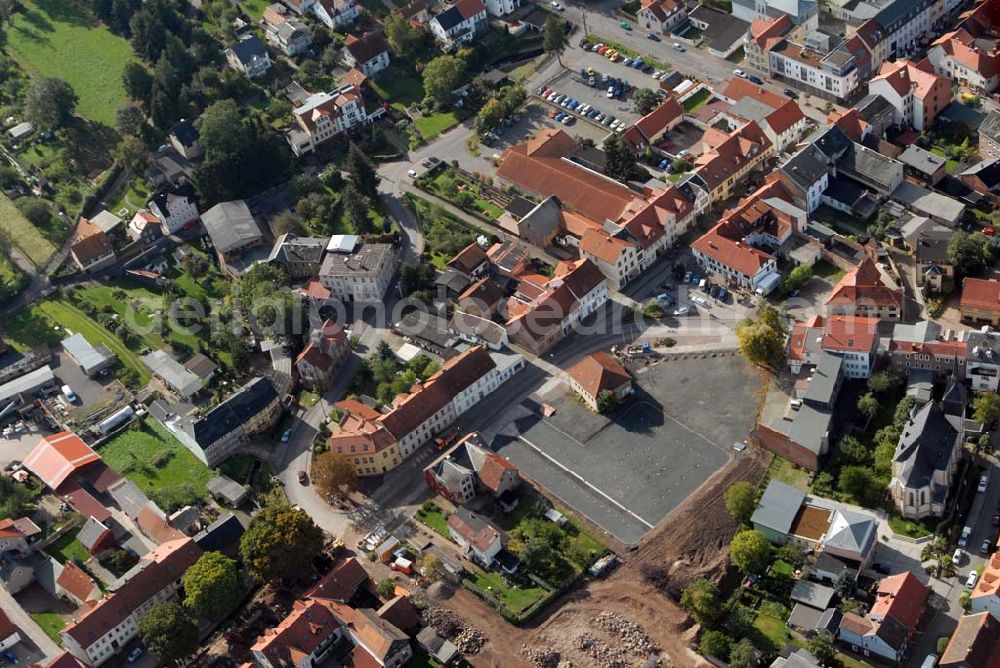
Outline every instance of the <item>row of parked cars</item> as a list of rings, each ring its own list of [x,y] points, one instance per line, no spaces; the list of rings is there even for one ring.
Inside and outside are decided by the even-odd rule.
[[[642,71],[651,75],[654,71],[654,67],[646,63],[641,56],[634,58],[621,53],[616,49],[608,45],[601,43],[593,44],[585,39],[580,41],[580,45],[584,50],[594,52],[607,58],[612,62],[616,63],[620,63],[627,67]]]
[[[549,116],[565,125],[571,124],[575,119],[573,113],[609,128],[618,133],[624,132],[628,125],[625,121],[621,120],[610,114],[606,114],[589,104],[584,103],[554,89],[550,88],[542,88],[535,92],[544,100],[563,109],[553,109]]]

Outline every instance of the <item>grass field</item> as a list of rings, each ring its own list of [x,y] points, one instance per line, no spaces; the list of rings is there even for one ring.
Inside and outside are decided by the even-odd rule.
[[[99,452],[105,463],[133,482],[165,510],[175,505],[180,492],[189,485],[192,496],[203,499],[207,497],[206,485],[213,473],[175,438],[153,419],[147,417],[141,424],[141,429],[129,429],[112,438],[99,448]]]
[[[376,93],[385,101],[390,103],[392,107],[398,111],[403,111],[408,106],[421,102],[425,95],[421,76],[403,73],[396,69],[390,69],[378,81],[372,80],[371,84]]]
[[[7,233],[12,242],[38,267],[42,267],[56,250],[55,246],[42,235],[39,230],[21,214],[12,200],[0,192],[0,229]]]
[[[436,532],[448,538],[449,532],[447,522],[447,516],[445,512],[436,505],[431,508],[427,508],[421,507],[416,513],[416,518],[421,522]]]
[[[37,303],[30,308],[20,311],[4,320],[0,325],[0,329],[7,335],[7,339],[14,348],[23,351],[42,344],[56,344],[67,336],[67,330],[82,334],[93,345],[104,343],[113,351],[122,365],[138,374],[139,382],[144,385],[151,379],[151,374],[147,367],[141,363],[138,354],[130,349],[117,337],[70,303],[62,300],[51,300]]]
[[[30,279],[13,263],[14,262],[0,251],[0,304],[16,297],[27,285]]]
[[[683,102],[684,109],[688,112],[692,112],[707,102],[712,97],[712,92],[708,89],[703,88]]]
[[[486,572],[473,566],[471,572],[473,576],[470,580],[480,589],[497,597],[506,609],[514,615],[518,615],[542,599],[550,593],[539,587],[530,587],[524,588],[509,585],[498,572]]]
[[[54,612],[43,612],[39,613],[30,613],[32,618],[53,641],[60,643],[62,639],[59,634],[66,624],[62,617]]]
[[[63,0],[22,0],[25,10],[15,14],[12,27],[5,29],[8,50],[31,77],[57,77],[68,82],[79,96],[78,112],[82,117],[113,128],[115,112],[127,98],[121,76],[125,64],[136,57],[127,42],[99,25],[80,3]]]
[[[46,551],[58,561],[64,563],[75,560],[82,562],[88,561],[90,555],[79,540],[76,539],[76,533],[71,531],[61,537],[46,548]]]
[[[437,137],[443,132],[457,124],[459,121],[458,117],[452,112],[442,112],[424,116],[414,120],[414,124],[423,139],[429,141]]]

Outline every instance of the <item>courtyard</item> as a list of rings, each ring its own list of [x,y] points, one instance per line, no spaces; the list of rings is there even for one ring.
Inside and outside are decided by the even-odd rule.
[[[538,401],[529,398],[510,414],[510,421],[498,429],[492,447],[555,495],[626,544],[636,543],[729,459],[733,442],[744,439],[752,424],[760,381],[756,372],[737,356],[706,354],[677,358],[638,370],[637,393],[609,418],[593,414],[561,384],[550,388]],[[542,417],[542,403],[556,411],[550,417]]]

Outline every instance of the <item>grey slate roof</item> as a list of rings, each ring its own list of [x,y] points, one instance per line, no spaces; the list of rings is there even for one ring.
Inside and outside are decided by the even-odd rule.
[[[831,523],[823,542],[824,548],[833,548],[849,552],[865,555],[871,550],[877,538],[877,522],[875,518],[869,515],[842,509],[837,509],[831,517]]]
[[[892,116],[894,109],[892,104],[882,96],[877,94],[873,94],[865,97],[855,106],[862,118],[868,121],[880,117],[887,115]]]
[[[1000,334],[993,332],[984,332],[980,330],[972,330],[967,333],[967,345],[966,360],[999,365],[1000,365]]]
[[[88,551],[92,549],[97,540],[109,530],[104,524],[92,517],[89,517],[80,530],[76,537],[80,542]]]
[[[835,397],[835,391],[837,383],[840,378],[843,364],[843,357],[826,351],[821,351],[804,398],[807,401],[818,404],[822,407],[831,407]]]
[[[932,175],[946,164],[946,158],[934,154],[913,144],[908,147],[898,158],[899,161],[923,174]]]
[[[834,589],[830,587],[806,580],[799,580],[794,585],[790,596],[791,600],[802,603],[819,610],[823,610],[827,608],[835,593]]]
[[[805,498],[805,493],[796,488],[776,480],[770,480],[751,518],[752,524],[768,528],[782,534],[787,534],[791,527],[801,505]]]
[[[825,156],[822,152],[812,145],[808,145],[794,155],[780,167],[781,172],[804,190],[821,179],[823,175],[827,173],[827,166]]]
[[[925,215],[935,218],[946,224],[957,225],[961,220],[965,207],[961,202],[945,195],[921,187],[909,182],[904,181],[890,194],[890,198],[906,207]]]
[[[251,36],[237,42],[230,48],[240,62],[246,65],[251,64],[255,58],[264,58],[267,54],[266,47],[262,41],[256,36]]]
[[[227,399],[210,410],[201,418],[185,425],[186,430],[199,446],[206,449],[226,435],[234,431],[249,418],[256,415],[272,401],[279,396],[270,380],[264,377],[258,377],[247,383]]]
[[[301,237],[291,234],[283,234],[276,240],[267,261],[280,263],[299,262],[313,263],[318,265],[321,261],[329,239],[306,237]]]
[[[907,487],[919,488],[927,486],[933,478],[934,472],[944,470],[947,466],[955,448],[960,447],[961,434],[952,421],[935,402],[928,402],[905,426],[894,455],[894,461],[903,465],[895,476]]]
[[[853,144],[852,140],[837,126],[830,126],[825,128],[821,128],[814,137],[812,144],[829,157],[836,159],[843,153],[851,148]]]
[[[964,418],[965,414],[965,409],[967,401],[965,384],[959,382],[951,381],[948,386],[942,398],[941,403],[942,410],[945,414]]]
[[[986,136],[996,142],[1000,140],[1000,111],[994,110],[989,112],[986,118],[979,127],[979,133]]]
[[[828,410],[817,408],[808,403],[803,403],[796,413],[787,435],[795,443],[817,454],[821,454],[823,447],[823,441],[830,429],[830,424],[832,420],[832,412]]]
[[[189,147],[193,146],[199,139],[200,135],[194,123],[191,119],[183,119],[170,130],[170,135],[176,138],[178,142],[184,146]]]
[[[202,222],[217,251],[224,253],[262,238],[262,234],[247,205],[243,200],[236,200],[217,204],[201,215]]]
[[[207,489],[212,496],[224,499],[232,505],[236,505],[247,496],[247,489],[242,485],[233,480],[227,476],[221,474],[207,481]]]

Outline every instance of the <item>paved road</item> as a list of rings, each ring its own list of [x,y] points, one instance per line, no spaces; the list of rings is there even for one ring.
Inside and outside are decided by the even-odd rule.
[[[18,629],[48,658],[54,658],[62,651],[59,647],[38,625],[6,589],[0,586],[0,610],[4,611]]]

